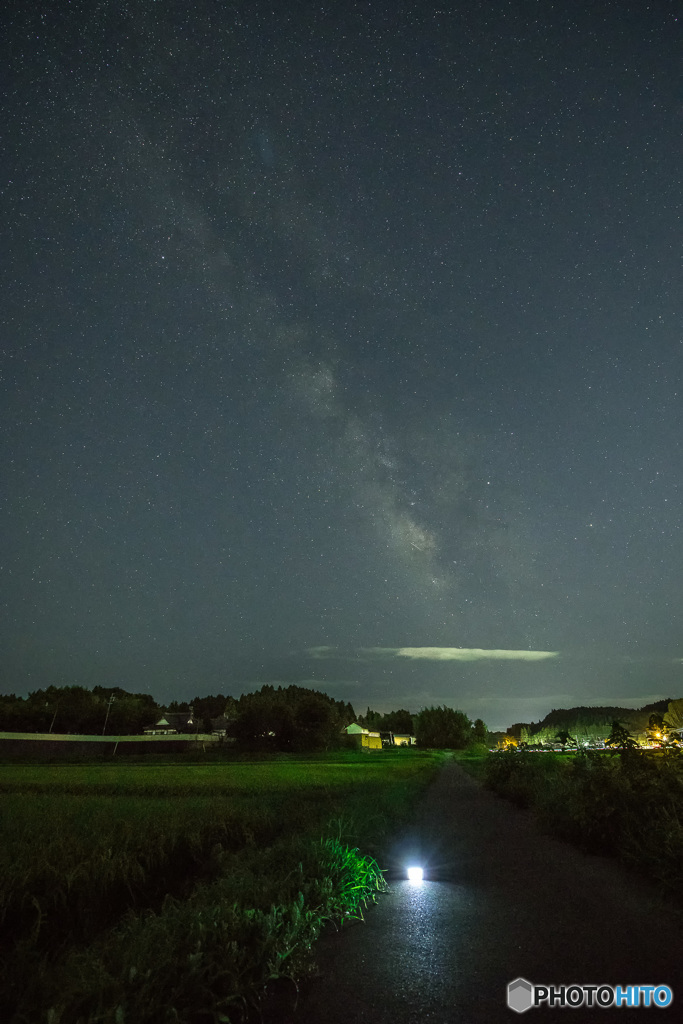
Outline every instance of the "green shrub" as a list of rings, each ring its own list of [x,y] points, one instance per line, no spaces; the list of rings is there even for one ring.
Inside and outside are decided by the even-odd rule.
[[[250,878],[230,863],[227,875],[199,889],[185,902],[168,897],[160,911],[130,918],[96,947],[70,955],[51,978],[42,995],[50,1002],[51,1024],[77,1024],[80,1020],[117,1024],[179,1020],[242,1021],[257,1005],[269,982],[284,976],[296,980],[310,965],[312,947],[324,919],[361,916],[364,907],[387,887],[376,863],[344,847],[335,840],[302,844],[303,859],[285,880],[279,879],[276,863],[262,864],[270,869]],[[283,902],[267,904],[270,897],[277,895]],[[265,854],[265,861],[278,861],[281,850],[276,858]]]
[[[511,800],[521,807],[530,807],[537,803],[542,792],[550,790],[558,785],[559,777],[565,768],[562,758],[553,753],[536,753],[507,751],[490,754],[487,761],[485,775],[485,785]]]
[[[486,785],[521,806],[533,808],[541,823],[550,831],[590,852],[616,856],[661,884],[667,893],[683,899],[683,755],[677,751],[654,754],[626,749],[620,755],[583,752],[570,759],[539,753],[497,753],[489,756],[486,768]]]

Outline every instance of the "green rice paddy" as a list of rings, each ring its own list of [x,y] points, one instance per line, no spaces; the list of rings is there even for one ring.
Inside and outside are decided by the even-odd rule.
[[[314,757],[283,757],[195,764],[10,765],[0,768],[0,937],[2,957],[0,1017],[7,1021],[54,1024],[249,1020],[269,982],[285,975],[295,984],[312,964],[311,950],[324,920],[358,916],[385,886],[380,867],[384,842],[406,819],[417,795],[435,772],[436,758],[416,752],[347,753]]]

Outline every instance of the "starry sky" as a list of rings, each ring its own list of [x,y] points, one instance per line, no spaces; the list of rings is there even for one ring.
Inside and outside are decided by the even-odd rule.
[[[117,685],[167,701],[216,692],[238,694],[268,683],[311,685],[364,710],[448,704],[499,728],[577,703],[631,704],[683,693],[682,589],[683,407],[680,259],[681,20],[669,0],[480,3],[293,2],[24,0],[1,15],[3,94],[0,182],[3,232],[1,349],[0,516],[2,691],[23,694],[48,684]]]

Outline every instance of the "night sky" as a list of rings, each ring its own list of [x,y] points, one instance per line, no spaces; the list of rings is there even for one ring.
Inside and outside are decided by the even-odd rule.
[[[161,702],[215,692],[238,694],[268,683],[311,685],[362,710],[446,704],[498,728],[579,703],[630,704],[683,694],[683,349],[681,330],[681,24],[678,3],[661,0],[481,3],[375,2],[24,2],[2,15],[2,273],[0,503],[2,691],[22,694],[50,684],[105,685],[150,692]]]

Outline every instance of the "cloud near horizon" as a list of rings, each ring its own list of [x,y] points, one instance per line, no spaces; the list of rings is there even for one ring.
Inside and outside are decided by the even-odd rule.
[[[559,652],[516,650],[438,647],[405,647],[403,648],[367,648],[361,649],[361,653],[380,657],[394,657],[440,661],[517,660],[535,661],[559,657]]]
[[[382,647],[360,648],[351,655],[340,652],[338,648],[330,646],[320,646],[307,649],[307,653],[310,657],[318,659],[355,657],[360,659],[387,660],[395,658],[416,659],[439,661],[516,660],[537,661],[559,657],[559,652],[522,650],[488,649],[445,647]]]

